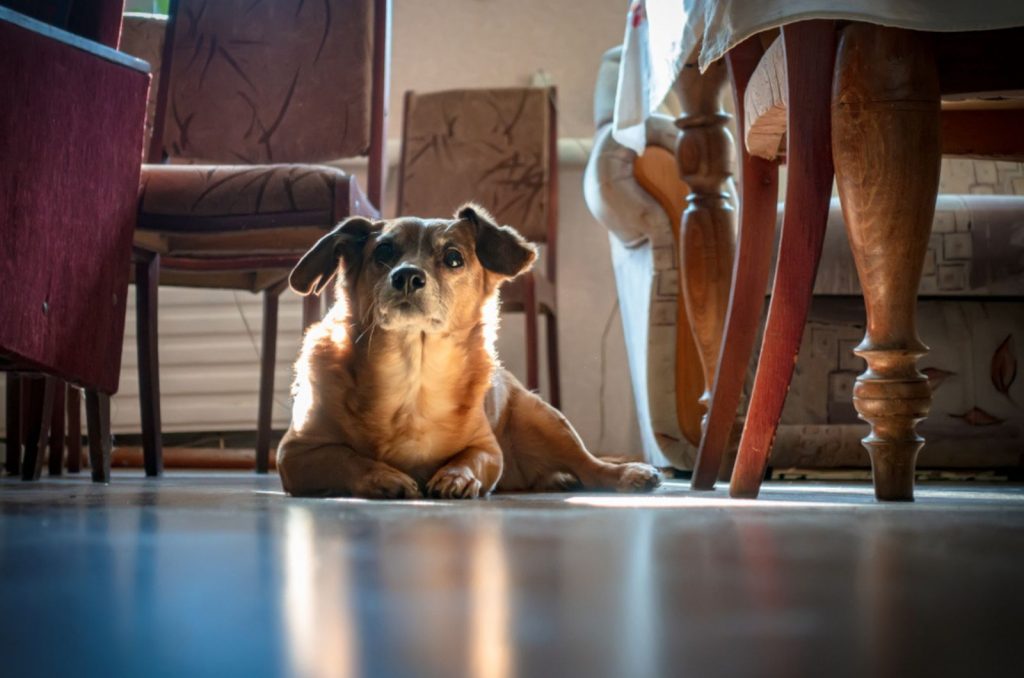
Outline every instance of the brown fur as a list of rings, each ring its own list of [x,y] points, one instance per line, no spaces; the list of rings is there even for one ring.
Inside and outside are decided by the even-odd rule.
[[[340,266],[337,305],[307,332],[295,370],[293,421],[278,450],[278,466],[285,490],[294,495],[350,495],[373,498],[430,496],[475,497],[498,491],[588,489],[651,490],[660,482],[656,469],[641,463],[611,463],[592,456],[562,414],[531,393],[499,365],[492,349],[497,320],[497,290],[500,283],[532,266],[536,251],[511,228],[497,226],[481,208],[467,206],[452,220],[400,219],[373,223],[357,217],[343,223],[308,252],[289,278],[293,288],[302,293],[320,292]],[[391,284],[392,274],[418,266],[422,288],[398,290]],[[453,268],[445,263],[454,249],[463,263]]]

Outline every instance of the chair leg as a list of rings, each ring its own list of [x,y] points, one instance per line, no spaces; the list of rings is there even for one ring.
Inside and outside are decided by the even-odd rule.
[[[528,272],[524,277],[524,307],[525,325],[527,389],[531,391],[539,391],[538,336],[538,307],[533,276]]]
[[[23,405],[29,408],[28,426],[25,432],[24,458],[21,471],[23,481],[39,480],[43,463],[43,453],[48,443],[57,379],[49,376],[30,378],[29,396]]]
[[[59,379],[55,384],[50,428],[49,445],[48,474],[52,476],[58,476],[62,474],[63,468],[65,433],[65,404],[68,385]]]
[[[314,294],[310,294],[302,298],[302,328],[304,333],[312,324],[321,321],[321,300],[319,296]]]
[[[81,391],[76,387],[68,385],[66,400],[67,420],[67,441],[68,455],[67,468],[68,472],[76,474],[80,472],[82,459],[81,430]]]
[[[777,267],[755,382],[729,491],[733,497],[756,497],[762,481],[799,350],[811,298],[827,221],[833,174],[830,129],[830,95],[834,68],[836,33],[831,21],[806,21],[783,27],[788,82],[790,87],[787,132],[788,185]]]
[[[696,490],[709,490],[714,488],[730,438],[764,305],[764,293],[767,286],[775,227],[778,192],[778,162],[755,157],[746,152],[744,144],[740,144],[742,156],[740,179],[740,225],[732,277],[732,286],[711,399],[690,485]],[[730,51],[727,58],[733,83],[737,114],[737,129],[744,130],[743,100],[747,84],[763,53],[759,39],[755,36]]]
[[[262,339],[256,453],[256,473],[266,474],[269,469],[269,453],[272,422],[274,387],[274,373],[276,365],[276,352],[279,298],[284,287],[277,286],[264,290],[263,309]],[[306,307],[304,303],[303,312],[305,321]]]
[[[16,475],[20,473],[22,454],[22,437],[21,388],[22,376],[15,372],[7,372],[6,377],[6,431],[7,441],[6,446],[5,469],[9,475]]]
[[[112,443],[110,429],[110,395],[89,389],[85,393],[87,424],[88,430],[90,467],[93,482],[100,483],[109,483],[111,475],[111,461]]]
[[[549,309],[545,309],[545,314],[547,318],[547,355],[550,397],[550,404],[557,409],[561,409],[561,395],[560,372],[558,345],[558,324],[556,314]]]
[[[159,254],[137,249],[134,254],[136,297],[137,342],[142,436],[145,472],[146,476],[159,476],[163,470],[162,454],[160,384],[158,348],[158,291],[160,272],[160,259]]]
[[[939,81],[934,55],[928,37],[916,32],[855,23],[845,27],[838,53],[834,93],[832,138],[839,189],[847,230],[864,297],[867,317],[865,338],[854,352],[867,361],[867,370],[856,379],[852,400],[861,417],[871,425],[870,433],[862,442],[871,459],[876,498],[880,500],[908,501],[913,499],[915,462],[925,440],[915,431],[917,423],[928,415],[932,394],[926,377],[917,369],[917,360],[927,352],[916,328],[916,299],[933,220],[941,163]]]

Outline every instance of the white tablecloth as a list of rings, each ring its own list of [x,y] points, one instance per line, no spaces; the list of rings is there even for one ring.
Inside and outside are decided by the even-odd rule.
[[[639,153],[643,152],[645,140],[644,122],[666,97],[684,64],[695,58],[702,71],[743,40],[762,31],[797,21],[815,18],[852,20],[925,31],[970,31],[1024,26],[1024,0],[632,0],[628,9],[623,53],[616,96],[613,134],[617,141]]]

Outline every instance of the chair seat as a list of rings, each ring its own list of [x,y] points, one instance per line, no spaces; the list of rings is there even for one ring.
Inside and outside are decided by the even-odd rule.
[[[278,255],[282,253],[303,253],[339,218],[352,214],[377,215],[354,177],[337,168],[321,165],[143,165],[139,221],[141,245],[164,254],[189,257]]]
[[[341,218],[353,213],[373,217],[379,216],[352,175],[328,165],[143,165],[139,220],[135,238],[136,246],[162,254],[160,285],[241,289],[258,292],[284,279],[292,264]]]

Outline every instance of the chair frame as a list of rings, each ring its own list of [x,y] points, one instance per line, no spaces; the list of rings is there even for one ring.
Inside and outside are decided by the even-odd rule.
[[[158,348],[156,319],[158,310],[157,289],[161,268],[183,271],[231,271],[261,269],[290,269],[300,257],[278,255],[250,257],[198,258],[161,256],[158,252],[136,247],[133,256],[137,303],[137,335],[140,376],[140,402],[144,456],[147,475],[156,476],[162,472],[162,455]],[[384,193],[387,168],[386,152],[387,112],[390,70],[391,0],[374,0],[370,146],[368,152],[368,182],[366,195],[371,205],[362,205],[352,199],[354,183],[348,178],[348,190],[338,190],[347,200],[337,200],[331,218],[336,223],[353,213],[379,214]],[[283,277],[263,287],[263,317],[256,455],[256,473],[268,473],[276,348],[278,298],[287,286]],[[162,165],[165,161],[163,139],[179,0],[171,0],[164,44],[152,137],[147,154],[147,163]],[[306,297],[303,302],[303,330],[320,318],[320,302],[316,297]],[[279,215],[267,215],[279,226],[288,225]],[[261,217],[243,217],[249,225]]]
[[[561,407],[561,389],[559,367],[557,308],[557,280],[558,184],[558,146],[557,89],[549,86],[550,94],[548,101],[551,131],[548,140],[548,208],[546,217],[545,268],[543,274],[532,270],[521,275],[523,287],[523,311],[525,317],[527,388],[532,391],[539,391],[539,330],[537,320],[539,314],[543,313],[547,319],[546,343],[550,404],[557,408]],[[403,202],[405,167],[410,101],[417,93],[413,90],[406,90],[403,99],[403,124],[397,197],[397,205],[401,206]],[[539,300],[552,299],[550,304]]]

